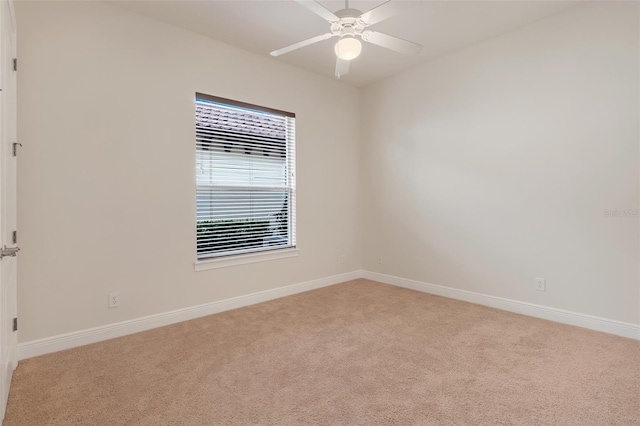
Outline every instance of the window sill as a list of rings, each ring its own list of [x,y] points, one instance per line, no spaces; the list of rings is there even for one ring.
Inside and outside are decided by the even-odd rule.
[[[227,267],[274,260],[299,256],[298,255],[298,248],[289,248],[287,249],[275,250],[271,251],[232,256],[220,258],[215,258],[203,260],[199,260],[195,262],[194,267],[195,271],[200,271]]]

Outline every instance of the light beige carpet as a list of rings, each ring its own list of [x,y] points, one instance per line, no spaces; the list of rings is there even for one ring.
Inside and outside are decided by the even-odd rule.
[[[288,425],[296,424],[351,425],[363,424],[420,425],[640,425],[640,342],[367,281],[358,280],[257,305],[20,362],[14,376],[5,425]]]

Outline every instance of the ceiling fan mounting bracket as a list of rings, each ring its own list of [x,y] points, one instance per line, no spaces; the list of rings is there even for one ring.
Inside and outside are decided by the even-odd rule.
[[[344,19],[351,18],[354,20],[358,20],[359,18],[362,14],[362,12],[356,9],[348,8],[346,8],[335,12],[335,15],[343,20]]]

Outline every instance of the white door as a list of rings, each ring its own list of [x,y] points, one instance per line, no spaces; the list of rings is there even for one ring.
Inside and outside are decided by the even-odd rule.
[[[0,0],[0,143],[0,247],[1,251],[0,270],[0,389],[2,401],[0,401],[0,419],[4,418],[12,375],[17,363],[17,333],[14,329],[14,318],[17,318],[17,284],[16,280],[17,264],[17,237],[16,202],[16,171],[17,163],[15,155],[18,151],[16,143],[16,73],[14,69],[16,25],[13,4],[10,0]]]

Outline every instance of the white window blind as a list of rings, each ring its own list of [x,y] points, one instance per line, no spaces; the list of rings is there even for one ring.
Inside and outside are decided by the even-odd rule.
[[[261,251],[296,247],[295,219],[295,114],[255,106],[196,93],[196,166],[197,258],[202,259]]]

